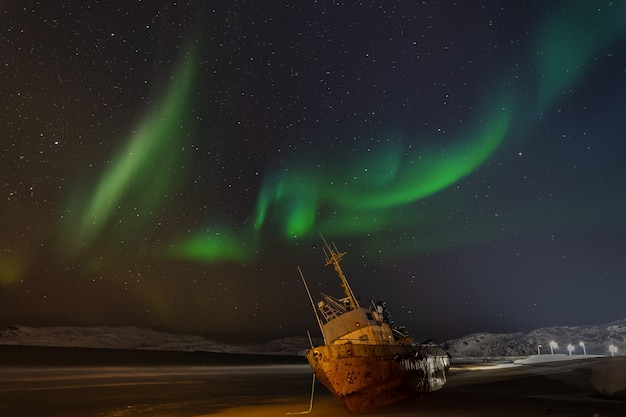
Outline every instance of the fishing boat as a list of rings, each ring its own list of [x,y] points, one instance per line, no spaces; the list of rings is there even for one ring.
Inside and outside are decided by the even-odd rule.
[[[337,298],[322,293],[322,300],[315,305],[301,269],[297,268],[303,281],[323,337],[324,345],[312,346],[305,354],[314,374],[331,393],[342,402],[349,412],[354,413],[413,399],[442,388],[446,381],[446,374],[450,366],[450,356],[433,340],[422,343],[414,343],[404,328],[394,327],[384,302],[372,302],[368,307],[361,306],[354,294],[339,264],[346,252],[341,253],[323,238],[326,266],[333,266],[340,279],[345,297]]]

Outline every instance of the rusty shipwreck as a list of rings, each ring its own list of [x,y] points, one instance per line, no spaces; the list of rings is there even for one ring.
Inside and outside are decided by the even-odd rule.
[[[449,355],[434,341],[414,343],[403,328],[394,328],[384,303],[372,303],[367,308],[360,305],[340,267],[339,263],[345,254],[337,251],[336,247],[329,245],[323,238],[325,248],[326,266],[333,266],[338,275],[345,294],[341,299],[322,294],[323,299],[315,305],[302,272],[298,269],[306,288],[324,339],[324,345],[313,346],[306,351],[306,357],[315,375],[350,412],[354,413],[411,399],[442,388],[446,381],[446,373],[450,365]]]

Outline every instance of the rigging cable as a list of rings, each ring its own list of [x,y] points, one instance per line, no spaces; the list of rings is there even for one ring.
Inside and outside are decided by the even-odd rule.
[[[310,400],[310,405],[308,410],[300,412],[287,412],[286,415],[306,414],[310,413],[312,411],[314,396],[315,378],[315,374],[313,374],[312,380],[312,384]]]

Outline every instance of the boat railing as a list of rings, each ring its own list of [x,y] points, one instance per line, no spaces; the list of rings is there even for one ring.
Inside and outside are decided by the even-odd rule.
[[[339,337],[332,342],[332,344],[344,344],[375,345],[388,344],[390,345],[395,344],[395,341],[380,340],[365,340],[358,338],[351,338]]]
[[[318,308],[324,318],[327,322],[343,314],[343,312],[341,312],[334,308],[330,305],[322,301],[318,303]]]
[[[347,298],[338,299],[328,295],[322,293],[323,299],[317,305],[318,309],[322,314],[322,315],[327,322],[331,321],[331,320],[344,314],[350,310],[350,305]]]

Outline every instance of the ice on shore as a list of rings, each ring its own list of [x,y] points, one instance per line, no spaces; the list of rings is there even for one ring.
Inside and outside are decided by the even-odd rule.
[[[626,398],[626,358],[622,357],[618,358],[607,358],[606,361],[596,363],[591,367],[592,371],[591,381],[594,388],[599,394],[612,397]]]
[[[607,397],[611,397],[626,398],[626,357],[608,357],[600,355],[577,355],[573,356],[562,354],[545,354],[543,355],[532,355],[527,358],[514,361],[515,364],[522,365],[544,364],[549,362],[601,358],[605,358],[601,361],[595,361],[589,364],[591,371],[591,384],[596,392]]]

